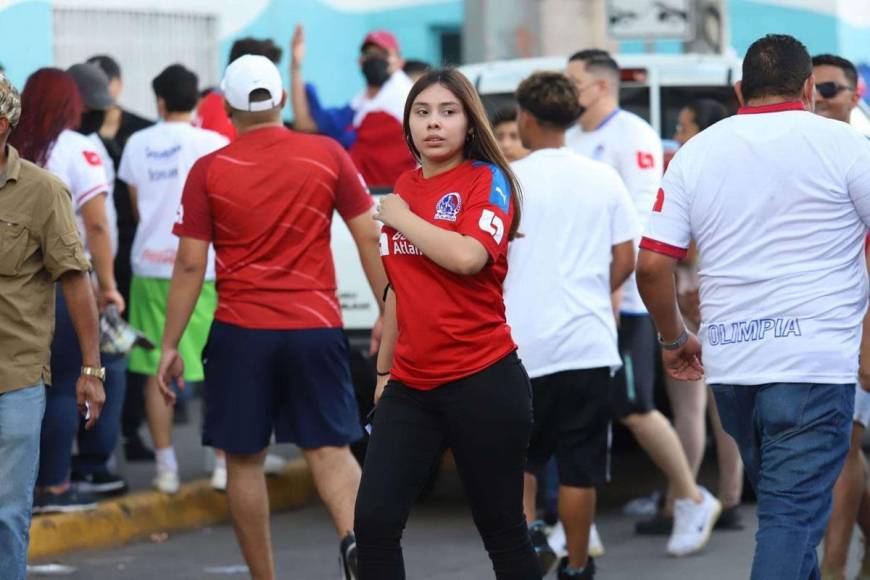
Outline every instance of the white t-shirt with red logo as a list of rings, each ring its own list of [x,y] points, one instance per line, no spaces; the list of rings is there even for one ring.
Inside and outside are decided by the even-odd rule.
[[[660,184],[663,170],[663,150],[661,140],[652,127],[637,115],[621,109],[617,109],[602,121],[595,130],[584,132],[578,124],[566,131],[566,144],[580,155],[606,163],[615,169],[622,179],[635,205],[638,220],[642,227],[646,224]],[[635,279],[633,274],[623,286],[621,312],[628,314],[647,314],[646,309],[637,290]]]
[[[63,181],[70,191],[80,237],[87,250],[87,239],[83,220],[80,213],[82,207],[98,195],[107,196],[107,204],[112,193],[103,159],[96,144],[88,137],[71,130],[64,130],[59,135],[49,152],[45,166],[45,169]]]
[[[225,137],[215,132],[198,128],[183,122],[161,122],[132,135],[126,144],[117,177],[136,189],[139,221],[131,252],[132,272],[137,276],[164,279],[171,279],[179,240],[172,233],[186,180],[192,166],[200,158],[230,143]],[[214,250],[210,247],[206,279],[215,280]]]
[[[578,155],[568,148],[538,150],[512,165],[523,192],[521,231],[523,236],[511,242],[508,255],[509,270],[505,283],[505,300],[508,321],[521,358],[530,376],[535,378],[563,371],[621,366],[617,343],[617,331],[611,302],[610,273],[613,246],[636,239],[641,234],[633,203],[621,179],[611,167]]]
[[[847,125],[806,112],[800,102],[741,109],[740,114],[715,124],[685,144],[670,163],[640,247],[680,259],[694,238],[698,246],[702,327],[699,333],[708,383],[754,385],[779,382],[854,383],[858,367],[858,355],[869,291],[863,244],[870,222],[870,149],[862,135]]]

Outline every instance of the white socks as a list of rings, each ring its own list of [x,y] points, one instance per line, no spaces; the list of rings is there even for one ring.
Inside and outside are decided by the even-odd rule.
[[[158,470],[163,471],[169,471],[177,473],[178,471],[178,466],[174,446],[162,449],[155,449],[155,454]]]

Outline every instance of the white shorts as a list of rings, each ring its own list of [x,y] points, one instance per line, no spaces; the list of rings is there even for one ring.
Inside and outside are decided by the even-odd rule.
[[[862,425],[866,430],[870,424],[870,394],[864,390],[860,384],[856,384],[855,388],[856,390],[854,412],[853,421]]]

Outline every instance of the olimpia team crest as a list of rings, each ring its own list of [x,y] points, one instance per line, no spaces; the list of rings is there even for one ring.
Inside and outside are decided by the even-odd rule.
[[[436,205],[436,211],[434,219],[455,222],[461,209],[462,203],[461,196],[456,192],[451,192],[443,196]]]

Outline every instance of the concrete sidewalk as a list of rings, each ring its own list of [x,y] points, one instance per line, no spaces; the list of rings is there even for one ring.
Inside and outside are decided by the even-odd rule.
[[[155,470],[154,462],[125,462],[122,450],[116,455],[117,472],[127,480],[130,490],[127,495],[101,502],[95,511],[34,516],[31,528],[30,560],[49,558],[77,550],[113,547],[152,534],[178,530],[193,529],[228,521],[229,515],[225,494],[211,489],[209,482],[210,453],[200,443],[201,401],[193,398],[188,404],[189,423],[175,427],[174,440],[183,485],[178,494],[170,495],[154,491],[151,485]],[[315,489],[309,472],[296,447],[291,445],[276,445],[269,451],[289,459],[283,474],[268,477],[271,510],[275,511],[303,507],[316,497]],[[143,428],[144,439],[150,443],[147,430]]]

